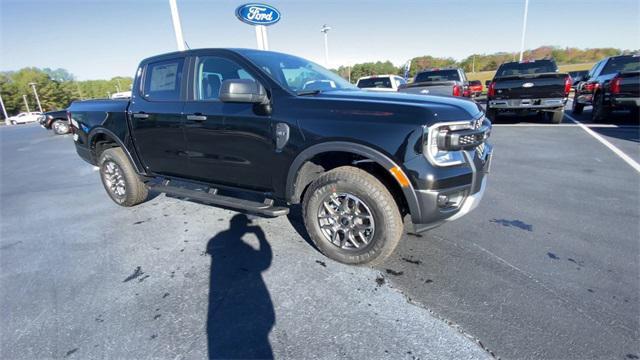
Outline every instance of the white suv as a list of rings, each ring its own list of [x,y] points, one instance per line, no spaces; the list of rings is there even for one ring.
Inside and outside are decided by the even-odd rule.
[[[9,117],[6,122],[12,125],[23,124],[31,122],[36,122],[42,114],[41,112],[23,112],[15,116]]]
[[[399,76],[395,75],[376,75],[372,76],[363,77],[359,78],[356,85],[360,88],[369,91],[396,92],[401,85],[407,83],[405,79]]]

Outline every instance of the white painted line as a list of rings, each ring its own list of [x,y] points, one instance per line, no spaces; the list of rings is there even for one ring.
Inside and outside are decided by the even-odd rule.
[[[579,127],[579,124],[548,124],[526,123],[518,124],[493,124],[492,127]],[[604,124],[581,124],[590,128],[618,128],[622,129],[627,128],[639,128],[640,125],[626,125]]]
[[[598,134],[571,116],[567,114],[564,115],[571,120],[583,129],[587,133],[595,138],[617,155],[639,173],[640,173],[640,165],[634,160],[615,146]]]

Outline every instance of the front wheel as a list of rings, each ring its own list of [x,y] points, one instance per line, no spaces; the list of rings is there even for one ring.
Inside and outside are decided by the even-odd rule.
[[[55,120],[51,126],[51,127],[53,131],[56,135],[60,135],[67,134],[69,131],[69,126],[67,122],[62,120]]]
[[[393,196],[379,180],[363,170],[354,167],[344,166],[332,170],[322,175],[311,184],[305,195],[302,208],[305,226],[313,242],[324,255],[336,261],[348,264],[380,263],[393,252],[402,235],[403,227],[401,215]]]
[[[147,186],[141,181],[127,156],[121,148],[115,147],[103,151],[99,158],[99,164],[102,183],[109,196],[119,205],[127,207],[133,206],[142,202],[147,198],[148,192]]]

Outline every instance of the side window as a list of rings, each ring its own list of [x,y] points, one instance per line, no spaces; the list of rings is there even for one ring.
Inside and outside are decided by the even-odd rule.
[[[144,98],[150,101],[180,101],[180,92],[184,59],[172,59],[148,64],[145,73],[143,95]]]
[[[600,67],[603,65],[604,61],[599,61],[601,62],[596,63],[590,71],[589,74],[589,78],[591,78],[596,77]]]
[[[255,80],[246,70],[236,63],[228,59],[219,57],[202,57],[197,59],[197,64],[195,74],[195,100],[217,100],[219,97],[219,93],[222,82],[229,79],[248,79]]]

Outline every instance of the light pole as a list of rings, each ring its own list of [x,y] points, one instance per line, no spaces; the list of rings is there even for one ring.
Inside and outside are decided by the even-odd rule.
[[[324,35],[325,56],[325,66],[329,67],[329,59],[328,40],[328,33],[331,29],[332,28],[325,24],[321,27],[321,31]]]
[[[36,87],[36,83],[32,82],[28,84],[32,87],[37,103],[38,107],[41,113],[43,112],[39,98],[37,92]]]
[[[1,96],[0,94],[0,105],[2,109],[3,114],[5,118],[5,124],[8,120],[8,116]]]
[[[521,47],[519,61],[523,61],[524,45],[525,41],[526,27],[528,14],[528,10],[529,0],[525,0],[525,4],[523,22],[522,30]]]
[[[176,0],[169,0],[172,18],[173,25],[176,39],[177,46],[179,51],[185,51],[185,42],[183,36],[180,18],[177,5]]]
[[[28,106],[27,96],[23,94],[23,100],[26,107],[28,113],[30,112],[29,105]]]

